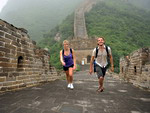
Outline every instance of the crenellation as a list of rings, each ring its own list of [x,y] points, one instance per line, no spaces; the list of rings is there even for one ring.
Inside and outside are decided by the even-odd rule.
[[[49,62],[50,58],[49,53],[48,51],[37,47],[36,42],[31,40],[27,33],[27,30],[26,30],[22,28],[18,28],[0,19],[0,85],[0,90],[3,91],[13,90],[26,87],[33,86],[53,80],[54,80],[60,77],[57,73],[56,70],[51,69]]]
[[[17,32],[19,30],[11,24],[8,24],[8,23],[4,26],[13,32]]]

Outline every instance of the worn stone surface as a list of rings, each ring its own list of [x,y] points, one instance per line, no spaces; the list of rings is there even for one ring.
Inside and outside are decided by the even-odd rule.
[[[118,78],[107,74],[105,80],[104,86],[105,88],[104,92],[99,93],[95,91],[98,87],[98,81],[96,75],[89,75],[89,71],[84,69],[82,72],[77,72],[74,76],[74,90],[67,89],[67,85],[65,80],[59,80],[53,81],[43,85],[35,87],[23,89],[23,90],[13,92],[9,92],[2,94],[0,94],[0,113],[149,113],[150,111],[150,92],[142,90],[137,87],[136,87],[129,83],[123,81],[119,79],[115,79],[113,78]]]

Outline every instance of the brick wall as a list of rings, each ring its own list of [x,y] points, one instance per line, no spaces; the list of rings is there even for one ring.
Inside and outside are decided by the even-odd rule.
[[[0,91],[4,91],[21,88],[24,87],[33,86],[44,82],[53,80],[58,78],[57,73],[54,67],[51,67],[49,63],[49,54],[47,50],[41,49],[36,46],[36,42],[31,40],[28,35],[26,30],[22,28],[18,28],[0,19]]]
[[[144,87],[150,89],[150,48],[142,48],[140,49],[135,51],[128,56],[128,58],[126,57],[122,57],[120,60],[120,76],[124,79],[138,86]]]

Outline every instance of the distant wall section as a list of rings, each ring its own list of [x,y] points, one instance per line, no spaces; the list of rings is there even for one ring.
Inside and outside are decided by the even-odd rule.
[[[136,85],[150,89],[150,48],[142,48],[140,49],[135,51],[129,55],[125,57],[122,57],[120,60],[120,76],[126,80]]]

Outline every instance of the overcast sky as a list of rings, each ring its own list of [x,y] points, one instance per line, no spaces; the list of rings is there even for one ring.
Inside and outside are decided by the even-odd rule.
[[[2,9],[6,4],[8,0],[0,0],[0,13]]]

